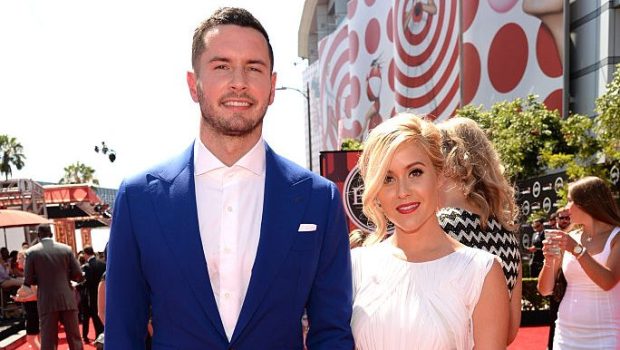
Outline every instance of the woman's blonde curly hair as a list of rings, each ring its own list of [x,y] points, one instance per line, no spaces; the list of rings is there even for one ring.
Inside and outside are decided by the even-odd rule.
[[[481,225],[485,230],[490,216],[495,217],[504,228],[514,232],[517,228],[516,222],[518,214],[518,208],[515,202],[515,191],[503,175],[504,171],[497,153],[484,132],[475,121],[464,117],[455,117],[438,124],[442,138],[442,149],[445,160],[444,175],[460,184],[463,194],[481,210]]]

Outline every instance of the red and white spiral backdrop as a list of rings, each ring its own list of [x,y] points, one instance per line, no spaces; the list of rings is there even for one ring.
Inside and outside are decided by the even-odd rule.
[[[347,15],[332,33],[319,42],[319,59],[313,68],[315,76],[305,75],[312,88],[311,96],[321,96],[312,100],[316,114],[313,129],[321,141],[320,150],[338,150],[344,137],[362,140],[377,123],[401,111],[409,110],[414,113],[427,115],[436,120],[448,119],[461,105],[472,104],[490,107],[493,103],[525,96],[530,93],[538,94],[549,108],[562,110],[562,66],[552,34],[538,17],[524,12],[522,0],[353,0],[348,3]],[[435,11],[422,11],[423,5],[434,5]],[[552,2],[563,0],[542,0]]]

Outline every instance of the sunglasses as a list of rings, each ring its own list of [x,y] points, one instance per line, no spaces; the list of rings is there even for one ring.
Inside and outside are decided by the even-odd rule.
[[[558,216],[557,218],[560,220],[570,220],[570,216]]]

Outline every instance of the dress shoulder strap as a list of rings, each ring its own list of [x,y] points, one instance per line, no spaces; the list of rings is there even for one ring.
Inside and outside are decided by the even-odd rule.
[[[609,251],[611,248],[611,242],[613,241],[614,237],[620,233],[620,227],[615,227],[610,234],[606,242],[604,247],[604,251]]]

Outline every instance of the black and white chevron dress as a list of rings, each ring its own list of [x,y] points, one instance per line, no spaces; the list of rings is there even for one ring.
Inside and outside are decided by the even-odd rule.
[[[463,244],[467,246],[484,250],[500,257],[508,288],[512,292],[517,280],[519,264],[521,260],[518,241],[513,233],[504,229],[494,217],[489,218],[486,232],[481,229],[479,216],[464,209],[447,207],[440,209],[437,214],[440,224],[445,232],[449,234]]]

